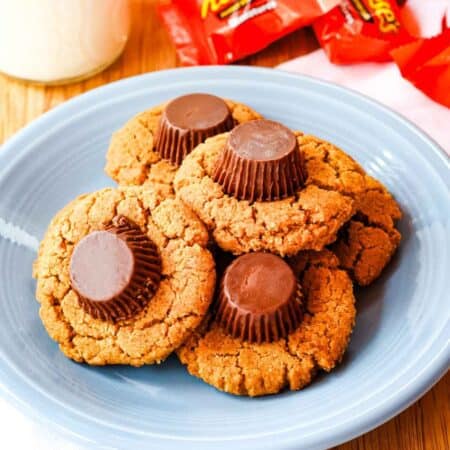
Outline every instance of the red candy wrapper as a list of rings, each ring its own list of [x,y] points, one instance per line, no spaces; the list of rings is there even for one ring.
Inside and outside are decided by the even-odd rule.
[[[450,108],[450,28],[446,28],[442,33],[435,37],[418,39],[406,45],[399,47],[391,52],[393,59],[398,66],[404,78],[408,80],[432,99]]]
[[[392,0],[342,0],[338,6],[314,22],[313,26],[318,40],[332,62],[339,64],[349,64],[359,62],[382,62],[391,60],[390,51],[394,48],[409,42],[411,38],[400,18],[400,11],[399,4],[404,2]]]
[[[160,2],[159,11],[163,21],[176,47],[180,62],[185,65],[220,64],[229,63],[259,51],[273,42],[300,27],[311,23],[317,18],[337,5],[340,0],[169,0]]]

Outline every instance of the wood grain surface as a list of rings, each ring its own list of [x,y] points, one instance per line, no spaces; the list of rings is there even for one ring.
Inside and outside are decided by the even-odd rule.
[[[132,30],[128,44],[122,57],[106,71],[86,81],[59,87],[43,87],[24,84],[0,75],[0,144],[32,120],[62,102],[79,94],[109,82],[134,75],[178,66],[172,45],[156,14],[154,0],[132,0]],[[420,400],[394,419],[359,438],[338,447],[339,450],[450,450],[449,432],[450,418],[450,374],[448,374]],[[246,64],[271,67],[317,48],[317,43],[310,29],[302,29],[275,43],[263,51],[240,62]]]

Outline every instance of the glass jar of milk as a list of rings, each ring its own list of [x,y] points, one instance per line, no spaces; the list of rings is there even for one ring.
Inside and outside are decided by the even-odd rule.
[[[104,69],[119,57],[127,41],[129,29],[129,0],[0,0],[0,72],[13,77],[33,82],[48,84],[60,84],[86,78]]]

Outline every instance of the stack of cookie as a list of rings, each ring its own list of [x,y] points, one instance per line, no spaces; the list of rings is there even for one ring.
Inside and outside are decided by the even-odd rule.
[[[137,366],[163,361],[174,350],[189,372],[221,390],[234,394],[255,396],[276,393],[285,388],[297,390],[308,384],[319,370],[330,371],[341,360],[349,342],[356,315],[353,284],[368,285],[378,277],[391,258],[401,239],[394,223],[402,216],[397,204],[382,184],[368,175],[350,156],[331,144],[262,117],[247,106],[206,94],[189,94],[139,114],[113,135],[107,154],[106,172],[119,183],[118,189],[106,189],[79,197],[57,214],[44,237],[34,269],[41,317],[47,331],[69,358],[91,364],[129,364]]]

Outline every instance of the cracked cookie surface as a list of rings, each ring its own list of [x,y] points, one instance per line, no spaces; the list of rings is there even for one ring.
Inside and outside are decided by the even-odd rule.
[[[166,104],[162,104],[141,113],[132,118],[119,130],[113,134],[106,157],[105,172],[120,185],[139,185],[151,183],[158,183],[171,187],[178,167],[162,159],[154,147],[156,133],[160,119]],[[260,118],[260,115],[247,106],[229,100],[225,100],[237,124]]]
[[[338,260],[329,250],[318,252],[304,252],[292,258],[290,262],[302,286],[305,298],[305,315],[299,327],[286,338],[270,343],[255,344],[231,337],[209,316],[177,352],[181,362],[186,365],[189,372],[216,388],[232,394],[257,396],[277,393],[283,389],[298,390],[310,383],[318,370],[331,371],[341,359],[347,347],[355,321],[355,310],[352,283],[347,273],[338,268]]]
[[[293,196],[282,200],[250,203],[225,194],[221,185],[213,181],[212,176],[215,165],[221,153],[229,133],[224,133],[207,140],[186,157],[175,178],[174,184],[177,195],[196,212],[212,233],[215,241],[223,250],[238,254],[254,251],[268,251],[282,255],[293,255],[302,250],[321,250],[336,239],[338,230],[354,213],[352,196],[341,194],[339,189],[315,183],[314,166],[308,167],[307,185]],[[298,135],[299,141],[303,137]]]
[[[189,209],[176,199],[166,199],[166,189],[161,186],[150,189],[135,187],[103,190],[80,196],[65,207],[53,218],[42,242],[34,268],[34,275],[37,280],[36,296],[40,304],[40,316],[49,335],[58,343],[63,353],[76,361],[95,365],[116,364],[130,364],[136,366],[162,361],[187,338],[202,320],[211,302],[215,284],[215,266],[212,256],[206,248],[208,237],[206,229]],[[71,288],[69,274],[69,263],[74,246],[91,231],[102,229],[117,215],[123,215],[140,227],[156,244],[162,260],[162,278],[158,289],[145,308],[132,318],[114,323],[94,319],[79,306],[77,294]]]
[[[304,153],[308,177],[307,183],[322,187],[326,189],[333,189],[351,197],[355,203],[356,214],[340,231],[338,240],[330,248],[339,258],[341,266],[347,270],[355,281],[361,285],[368,285],[376,279],[390,260],[401,240],[401,236],[395,225],[397,220],[401,219],[401,211],[396,201],[381,183],[367,174],[359,164],[344,152],[330,143],[310,135],[300,135],[298,140],[300,148]]]

